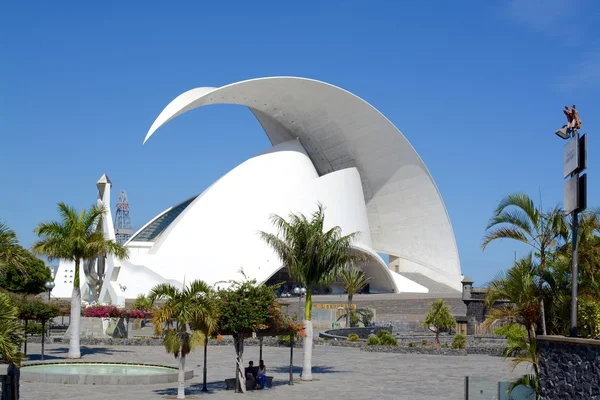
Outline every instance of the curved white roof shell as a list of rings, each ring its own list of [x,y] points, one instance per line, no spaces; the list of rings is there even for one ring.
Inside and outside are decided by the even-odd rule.
[[[383,115],[367,102],[351,93],[335,86],[311,79],[292,77],[269,77],[238,82],[218,88],[206,87],[192,89],[175,98],[160,114],[146,135],[144,144],[156,130],[175,117],[198,107],[214,104],[234,104],[247,106],[260,122],[272,144],[276,145],[297,138],[307,152],[320,176],[354,166],[360,173],[373,250],[398,258],[401,271],[416,272],[460,290],[460,264],[454,235],[444,203],[432,177],[421,159],[404,135]]]

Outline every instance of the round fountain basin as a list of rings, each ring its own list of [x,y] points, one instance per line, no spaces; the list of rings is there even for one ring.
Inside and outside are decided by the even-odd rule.
[[[53,383],[68,384],[113,385],[136,385],[178,382],[178,369],[172,367],[157,365],[126,363],[74,362],[46,363],[27,364],[21,367],[21,379],[27,381]],[[193,371],[185,371],[185,380],[193,378]]]

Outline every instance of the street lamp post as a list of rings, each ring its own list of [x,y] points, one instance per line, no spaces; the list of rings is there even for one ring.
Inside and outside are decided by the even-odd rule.
[[[44,286],[48,291],[48,301],[50,301],[51,297],[51,292],[55,286],[55,285],[54,281],[47,281]]]
[[[306,293],[306,288],[302,287],[296,287],[295,289],[294,287],[294,292],[297,296],[298,294],[299,305],[299,309],[301,315],[302,313],[301,303],[301,299]]]
[[[581,121],[574,105],[570,110],[566,105],[564,113],[567,117],[569,124],[558,130],[555,134],[563,139],[568,141],[564,148],[563,155],[563,170],[564,178],[568,179],[564,185],[564,211],[566,215],[571,214],[572,218],[572,268],[571,275],[572,287],[570,329],[570,337],[577,337],[577,306],[578,284],[578,213],[586,209],[587,203],[587,174],[581,175],[579,173],[587,169],[587,134],[580,136],[578,131],[581,127]]]

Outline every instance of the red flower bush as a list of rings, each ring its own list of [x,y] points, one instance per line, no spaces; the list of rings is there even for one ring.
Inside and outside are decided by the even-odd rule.
[[[98,305],[94,306],[88,307],[83,310],[83,317],[108,318],[127,318],[140,319],[146,317],[146,312],[139,310],[127,310],[119,308],[113,305]]]

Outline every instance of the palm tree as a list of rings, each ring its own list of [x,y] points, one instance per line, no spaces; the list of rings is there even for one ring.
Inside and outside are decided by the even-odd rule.
[[[526,352],[517,356],[514,361],[514,365],[526,361],[532,363],[535,374],[538,375],[537,351],[535,335],[535,327],[539,320],[537,309],[539,303],[538,286],[538,278],[537,274],[539,267],[533,260],[532,254],[529,255],[516,262],[513,267],[506,271],[498,274],[490,283],[486,298],[486,306],[492,310],[487,314],[485,322],[488,326],[499,320],[515,322],[524,326],[527,332],[529,346]],[[509,303],[498,306],[494,306],[498,300],[503,300]]]
[[[164,344],[167,352],[172,354],[179,360],[178,393],[177,399],[185,399],[185,357],[194,349],[206,343],[206,332],[213,331],[216,326],[216,316],[215,303],[212,299],[211,289],[204,281],[196,280],[181,289],[169,284],[158,284],[150,291],[149,298],[153,305],[159,302],[165,302],[162,306],[156,309],[153,314],[153,322],[156,335],[164,335]],[[163,329],[163,324],[169,325],[167,329]]]
[[[14,231],[9,228],[6,224],[0,221],[0,270],[3,270],[9,264],[13,265],[21,269],[22,265],[21,264],[22,259],[21,254],[21,249],[18,243],[17,237]]]
[[[561,237],[566,237],[565,223],[562,211],[557,207],[546,213],[536,206],[530,197],[522,193],[516,193],[508,196],[500,202],[486,228],[487,232],[481,247],[485,250],[489,243],[498,239],[513,239],[530,245],[539,255],[540,260],[538,276],[540,277],[538,299],[541,315],[542,334],[546,334],[544,302],[542,296],[543,278],[546,265],[547,252],[556,246],[557,240]]]
[[[452,315],[449,306],[445,305],[444,299],[438,299],[430,303],[430,308],[422,323],[423,326],[435,333],[434,345],[438,347],[440,346],[439,335],[442,329],[450,329],[455,327],[456,321]]]
[[[344,289],[348,296],[348,301],[346,319],[346,327],[350,327],[350,316],[352,304],[353,296],[357,293],[364,287],[365,287],[372,278],[365,275],[365,273],[354,266],[348,267],[350,268],[345,268],[340,272],[339,277],[341,283]]]
[[[75,263],[75,272],[71,302],[70,325],[71,329],[69,347],[68,358],[81,358],[79,340],[81,304],[80,271],[80,264],[82,260],[93,259],[111,254],[121,259],[128,258],[128,251],[124,246],[112,240],[107,239],[102,231],[96,228],[106,211],[106,207],[95,205],[88,210],[83,210],[79,213],[72,207],[60,202],[58,208],[61,220],[39,224],[34,231],[40,238],[33,246],[33,251],[39,255],[45,255],[49,260],[56,259],[68,260]]]
[[[9,363],[20,364],[22,357],[20,350],[20,346],[23,340],[22,335],[22,327],[18,319],[18,307],[14,304],[6,293],[0,291],[0,360]]]
[[[195,320],[190,323],[190,328],[195,331],[199,331],[203,333],[204,337],[204,351],[203,374],[203,386],[201,391],[206,392],[208,391],[207,386],[207,350],[209,337],[217,333],[218,328],[217,307],[216,302],[215,293],[212,289],[208,295],[207,302],[211,302],[208,308],[210,314],[210,318],[202,318]]]
[[[323,286],[329,285],[339,274],[341,270],[353,264],[362,258],[358,253],[352,252],[351,245],[357,236],[358,232],[343,236],[339,225],[324,232],[324,207],[318,203],[318,208],[311,216],[310,220],[302,214],[291,213],[288,221],[277,215],[272,215],[271,220],[277,231],[276,235],[263,232],[258,232],[262,238],[278,255],[294,281],[306,288],[304,320],[304,328],[306,336],[304,342],[304,358],[301,379],[305,381],[312,381],[312,360],[313,332],[311,319],[312,315],[312,286],[318,285]]]

